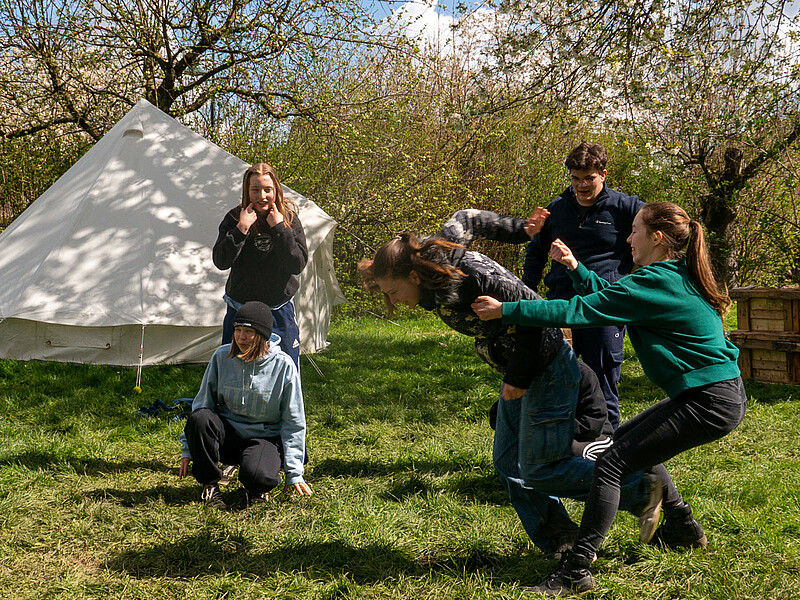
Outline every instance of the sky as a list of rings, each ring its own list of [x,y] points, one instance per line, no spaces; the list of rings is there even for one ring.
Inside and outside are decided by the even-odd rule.
[[[378,19],[391,20],[402,25],[393,27],[394,31],[403,31],[408,38],[420,40],[421,45],[429,49],[433,49],[444,55],[462,54],[458,51],[470,47],[474,50],[482,45],[482,40],[486,40],[487,31],[498,16],[492,9],[483,7],[481,0],[463,0],[462,4],[474,11],[470,18],[471,25],[476,25],[469,34],[471,38],[469,43],[461,36],[463,30],[454,30],[453,26],[456,22],[456,16],[462,16],[462,13],[457,13],[459,0],[363,0]],[[800,51],[800,24],[787,22],[776,31],[787,45],[787,52],[794,53]],[[790,0],[783,5],[786,16],[790,18],[795,17],[800,9],[800,0]],[[792,39],[792,30],[799,38]]]
[[[373,14],[380,19],[394,19],[404,21],[406,35],[411,38],[420,37],[426,41],[429,46],[442,48],[445,52],[447,46],[452,44],[452,26],[455,22],[454,15],[456,0],[442,0],[440,4],[435,0],[410,0],[406,1],[386,0],[374,0],[373,7]]]

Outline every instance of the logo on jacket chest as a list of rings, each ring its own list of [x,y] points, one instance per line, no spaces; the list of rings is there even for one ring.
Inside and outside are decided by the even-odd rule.
[[[265,253],[270,252],[274,245],[273,240],[271,235],[267,234],[257,234],[253,242],[255,247],[260,251]]]

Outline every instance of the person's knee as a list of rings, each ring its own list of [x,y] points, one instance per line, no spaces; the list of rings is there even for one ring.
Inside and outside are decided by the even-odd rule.
[[[604,480],[621,480],[625,469],[624,464],[620,459],[612,446],[611,448],[603,453],[596,459],[594,467],[594,478]]]
[[[216,426],[219,418],[213,410],[206,408],[202,408],[195,411],[191,412],[187,418],[185,429],[187,433],[205,431]]]
[[[524,477],[525,485],[531,488],[538,490],[540,489],[542,483],[550,478],[552,474],[552,470],[551,463],[534,464],[527,464],[524,469]]]
[[[280,485],[281,481],[281,477],[279,471],[271,472],[267,472],[262,469],[257,471],[252,470],[243,465],[240,469],[238,477],[243,486],[251,493],[261,493],[268,492]]]

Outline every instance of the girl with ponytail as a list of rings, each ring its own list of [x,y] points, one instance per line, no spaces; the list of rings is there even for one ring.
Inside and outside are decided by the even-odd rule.
[[[667,259],[672,260],[679,258],[685,248],[686,264],[693,284],[713,308],[723,317],[731,304],[730,298],[721,292],[714,276],[704,237],[704,232],[701,224],[691,219],[682,207],[668,202],[655,202],[647,205],[640,211],[642,222],[647,231],[662,237]]]
[[[502,319],[502,323],[535,326],[566,326],[575,328],[616,324],[627,324],[632,344],[645,374],[669,396],[618,427],[612,446],[596,461],[591,488],[577,538],[570,554],[554,573],[532,591],[552,595],[579,594],[595,587],[589,567],[595,554],[612,523],[618,507],[620,485],[630,474],[659,464],[688,449],[719,439],[734,429],[744,418],[746,397],[737,362],[738,349],[724,337],[722,318],[731,302],[719,288],[712,271],[701,225],[674,203],[661,202],[644,205],[635,218],[628,241],[636,267],[631,274],[610,285],[580,264],[567,246],[557,239],[551,246],[550,256],[566,266],[578,296],[568,300],[501,302],[489,296],[479,297],[471,307],[482,320]],[[669,547],[706,545],[706,538],[690,509],[673,488],[666,488],[663,504],[665,521],[654,533],[654,541]]]

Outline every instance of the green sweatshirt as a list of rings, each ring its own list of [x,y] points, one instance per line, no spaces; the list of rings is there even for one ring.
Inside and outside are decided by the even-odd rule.
[[[623,324],[628,326],[630,339],[646,375],[672,398],[688,389],[734,378],[740,374],[737,363],[738,349],[725,338],[720,316],[691,283],[685,260],[657,262],[641,268],[611,285],[580,264],[569,274],[579,295],[569,300],[527,300],[503,303],[503,323],[539,326],[588,327]]]

